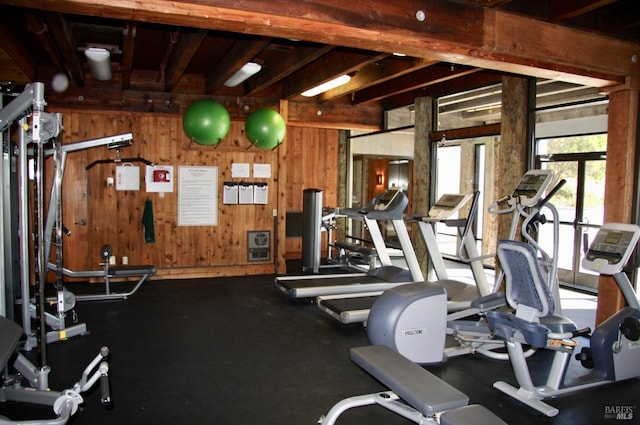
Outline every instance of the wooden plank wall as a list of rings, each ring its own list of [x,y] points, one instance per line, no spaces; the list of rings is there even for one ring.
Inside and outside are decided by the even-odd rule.
[[[333,208],[345,206],[338,205],[338,174],[339,130],[297,127],[289,127],[287,136],[288,146],[288,165],[286,181],[287,187],[287,211],[302,211],[303,205],[303,190],[312,188],[322,190],[323,207]],[[286,258],[300,258],[302,247],[300,238],[288,238],[286,242]],[[322,245],[323,249],[326,245],[326,233],[324,233]]]
[[[127,256],[130,264],[152,264],[158,268],[157,278],[200,277],[270,273],[274,272],[273,247],[275,243],[273,211],[277,208],[278,184],[284,185],[287,196],[287,209],[298,210],[302,209],[302,190],[307,187],[323,188],[325,205],[335,205],[337,194],[337,166],[338,130],[297,127],[288,127],[284,143],[288,143],[286,175],[279,176],[278,151],[267,151],[252,147],[244,135],[244,122],[233,122],[228,135],[215,147],[199,145],[190,141],[182,130],[181,115],[63,110],[63,143],[72,143],[129,132],[134,135],[134,144],[119,151],[122,158],[143,157],[158,165],[174,165],[174,193],[146,193],[144,179],[145,163],[132,163],[140,167],[141,191],[119,191],[106,185],[106,178],[115,176],[116,164],[99,164],[88,170],[86,166],[96,160],[115,158],[116,153],[102,146],[69,154],[63,184],[62,202],[64,223],[72,235],[63,239],[64,266],[76,271],[99,269],[101,247],[110,244],[120,264],[122,256]],[[178,226],[177,174],[179,166],[213,166],[218,168],[218,226]],[[269,187],[268,203],[264,205],[222,205],[222,184],[226,181],[267,182]],[[249,262],[247,256],[247,231],[271,231],[271,261]],[[232,163],[271,164],[272,173],[271,179],[232,179],[231,168]],[[153,202],[155,243],[145,243],[141,221],[146,198]],[[300,249],[299,241],[287,241],[287,251],[295,252]],[[284,238],[284,222],[278,230]]]

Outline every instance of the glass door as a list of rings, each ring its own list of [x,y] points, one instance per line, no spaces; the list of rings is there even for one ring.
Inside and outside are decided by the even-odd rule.
[[[580,266],[586,240],[591,241],[603,223],[604,211],[604,183],[606,156],[604,152],[595,153],[577,153],[542,155],[537,158],[541,168],[553,170],[557,180],[565,179],[566,183],[551,201],[558,210],[560,221],[560,236],[558,242],[558,274],[561,284],[597,292],[597,274],[585,270]],[[547,251],[552,253],[553,235],[551,223],[540,227],[540,242]],[[550,219],[550,214],[544,214]]]
[[[485,142],[492,142],[493,138],[479,138],[472,141],[462,141],[469,144],[464,147],[456,141],[451,141],[446,144],[437,146],[436,153],[437,162],[435,171],[436,175],[435,201],[445,194],[457,194],[461,193],[470,194],[477,188],[484,188],[485,182],[485,161],[486,153]],[[441,223],[436,223],[436,240],[443,255],[457,258],[458,254],[460,241],[457,229]],[[478,245],[478,251],[482,253],[483,223],[485,206],[481,195],[478,202],[477,215],[473,223],[473,233]],[[462,170],[467,165],[471,155],[475,164],[474,170]],[[474,188],[461,188],[464,180]],[[456,214],[449,218],[457,218]],[[462,152],[467,149],[467,154]]]

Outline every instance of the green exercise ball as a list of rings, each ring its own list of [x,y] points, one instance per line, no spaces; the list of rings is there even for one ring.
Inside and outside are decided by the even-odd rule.
[[[186,134],[197,143],[203,145],[215,145],[226,136],[230,128],[230,116],[224,105],[212,100],[206,99],[193,102],[185,111],[183,117],[183,128]]]
[[[245,124],[245,129],[246,135],[250,142],[258,148],[267,149],[272,149],[278,146],[284,139],[286,131],[286,125],[282,116],[277,112],[271,109],[259,109],[249,115]]]

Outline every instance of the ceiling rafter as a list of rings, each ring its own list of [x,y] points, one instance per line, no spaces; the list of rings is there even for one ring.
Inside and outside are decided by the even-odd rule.
[[[30,54],[29,50],[24,48],[23,41],[18,38],[15,32],[11,30],[9,26],[2,24],[0,27],[0,47],[13,62],[15,64],[13,68],[7,64],[1,68],[11,72],[1,79],[10,81],[16,79],[22,83],[22,76],[18,74],[24,75],[30,81],[36,81],[38,77],[37,70],[37,64],[34,57]]]
[[[331,90],[319,96],[318,101],[325,102],[375,85],[380,84],[395,78],[401,77],[417,70],[436,64],[437,62],[425,59],[417,58],[411,58],[391,56],[382,60],[369,64],[358,71],[347,84]]]
[[[550,22],[562,22],[593,11],[602,7],[615,3],[615,0],[566,0],[559,2],[557,1],[553,2],[549,2],[549,13],[548,17]]]
[[[210,94],[217,88],[221,86],[244,65],[255,57],[259,53],[268,46],[271,41],[269,38],[250,38],[248,39],[242,39],[234,42],[222,61],[214,64],[211,72],[206,76],[205,93]]]
[[[122,89],[128,89],[131,87],[131,83],[133,68],[134,53],[137,27],[137,23],[134,21],[128,21],[124,26],[122,30],[122,49],[123,53],[122,64]]]
[[[66,70],[66,66],[56,44],[55,40],[49,30],[48,26],[41,18],[41,17],[31,13],[26,15],[27,24],[30,32],[34,34],[42,45],[43,48],[46,52],[49,58],[56,68],[60,70]],[[22,45],[22,40],[17,42]]]
[[[369,102],[382,99],[390,95],[397,94],[445,81],[461,77],[461,76],[473,73],[478,72],[478,68],[472,68],[441,63],[424,68],[375,86],[355,92],[352,96],[351,104],[357,104]],[[424,83],[429,80],[429,84]]]
[[[78,54],[78,47],[69,24],[65,16],[60,13],[49,13],[46,17],[47,26],[52,39],[60,58],[64,65],[68,74],[75,83],[80,86],[84,86],[84,72]]]
[[[335,49],[323,56],[323,60],[314,62],[304,69],[304,71],[299,71],[291,75],[283,81],[283,89],[281,93],[282,98],[288,99],[301,93],[307,89],[311,88],[345,74],[350,74],[369,64],[388,56],[386,53],[380,54],[363,51],[355,51],[350,49],[335,50]]]
[[[330,45],[326,45],[318,47],[296,47],[282,60],[273,63],[245,84],[245,95],[250,96],[258,93],[297,71],[331,51],[335,47]]]
[[[486,86],[500,83],[502,79],[502,74],[494,71],[479,70],[478,72],[467,74],[458,78],[441,82],[436,84],[421,87],[414,90],[408,91],[385,98],[382,102],[384,109],[394,109],[411,104],[419,97],[437,97],[449,95],[455,93],[464,92]]]
[[[195,30],[197,31],[186,33],[181,33],[174,49],[173,55],[171,55],[166,65],[165,74],[165,91],[172,91],[176,86],[193,58],[197,53],[198,49],[203,42],[208,32],[207,30]]]

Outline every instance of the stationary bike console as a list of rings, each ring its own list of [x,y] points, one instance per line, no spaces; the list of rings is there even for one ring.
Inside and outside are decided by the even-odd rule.
[[[612,223],[607,223],[600,228],[593,242],[589,247],[582,261],[582,266],[586,269],[602,274],[613,275],[622,271],[634,249],[640,236],[640,227],[634,224]]]

